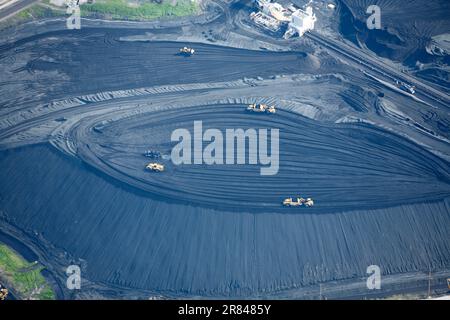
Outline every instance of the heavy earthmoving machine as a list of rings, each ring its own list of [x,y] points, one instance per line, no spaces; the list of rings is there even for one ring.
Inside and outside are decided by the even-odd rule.
[[[0,284],[0,300],[5,300],[7,298],[8,294],[8,289],[3,287]]]
[[[261,113],[272,113],[270,114],[276,113],[276,109],[275,106],[268,106],[265,104],[249,104],[247,108],[247,111],[249,111]]]
[[[184,47],[179,50],[181,54],[191,56],[189,55],[193,55],[195,52],[195,50],[193,48],[187,47],[186,46]]]
[[[314,204],[314,202],[312,198],[307,198],[305,199],[301,197],[297,197],[295,201],[293,198],[287,198],[283,200],[283,205],[286,206],[291,207],[295,207],[304,205],[307,207],[312,207]]]
[[[160,159],[162,156],[160,152],[155,150],[147,150],[144,154],[144,156],[152,159]]]
[[[164,171],[164,165],[157,163],[149,163],[146,167],[146,169],[156,172],[160,172]]]
[[[402,90],[413,95],[416,93],[415,88],[415,86],[409,84],[396,80],[396,86]]]

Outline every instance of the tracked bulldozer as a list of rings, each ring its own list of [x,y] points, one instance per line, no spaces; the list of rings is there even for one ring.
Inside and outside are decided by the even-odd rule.
[[[179,50],[181,54],[186,55],[192,55],[196,52],[195,51],[193,48],[187,47],[186,46],[184,47]]]
[[[149,163],[146,167],[146,169],[156,172],[160,172],[164,171],[164,165],[157,163]]]
[[[307,198],[305,199],[301,197],[297,197],[295,201],[293,198],[287,198],[283,200],[283,205],[285,206],[292,207],[296,207],[304,205],[307,207],[312,207],[314,204],[314,202],[312,198]]]
[[[276,113],[276,108],[273,106],[268,106],[265,104],[249,104],[247,108],[247,111],[262,113]]]

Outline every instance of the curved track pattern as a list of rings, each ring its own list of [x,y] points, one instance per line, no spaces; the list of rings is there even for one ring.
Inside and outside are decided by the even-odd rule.
[[[135,116],[125,113],[123,119],[117,116],[113,122],[114,114],[89,117],[72,126],[66,135],[75,146],[79,156],[92,165],[118,179],[155,194],[188,203],[206,204],[221,207],[278,209],[283,197],[299,195],[314,197],[317,202],[314,211],[332,211],[355,208],[367,209],[440,199],[449,196],[449,171],[446,163],[402,138],[367,124],[355,125],[346,124],[326,125],[302,118],[295,114],[281,110],[275,115],[265,115],[246,113],[244,105],[210,105],[165,111],[141,113]],[[260,176],[260,165],[173,165],[169,158],[173,144],[170,140],[171,132],[178,128],[186,128],[193,134],[193,121],[203,120],[203,129],[216,128],[224,133],[226,128],[280,129],[280,168],[278,174],[273,176]],[[156,175],[143,169],[149,160],[142,155],[149,149],[157,150],[166,156],[166,171]]]
[[[378,263],[391,275],[428,270],[430,263],[442,272],[450,268],[449,225],[450,172],[449,167],[448,114],[439,104],[433,108],[396,91],[327,55],[290,52],[255,51],[202,44],[129,40],[143,35],[143,30],[97,29],[84,28],[78,32],[55,32],[37,35],[0,47],[0,152],[0,213],[22,229],[40,235],[71,258],[87,260],[87,277],[92,281],[114,286],[147,290],[172,296],[264,297],[280,293],[295,297],[297,289],[324,282],[365,277],[367,265]],[[202,120],[204,128],[280,129],[280,167],[277,176],[260,176],[260,165],[173,165],[170,159],[172,130],[179,128],[191,129],[195,120]],[[143,169],[150,160],[142,155],[150,148],[162,152],[166,171],[156,175]],[[313,208],[285,208],[280,205],[284,197],[298,196],[313,197],[316,203]],[[246,113],[246,103],[275,103],[279,111],[274,115]],[[194,45],[198,54],[188,58],[176,54],[183,45]],[[30,145],[44,142],[57,148]]]

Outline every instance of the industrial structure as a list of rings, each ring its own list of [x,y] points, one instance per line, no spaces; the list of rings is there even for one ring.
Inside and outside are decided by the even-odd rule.
[[[258,6],[264,14],[265,14],[272,17],[278,21],[281,22],[290,22],[291,20],[292,11],[289,10],[284,8],[281,4],[264,0],[260,0],[257,2],[259,2]]]
[[[281,23],[275,19],[270,16],[267,15],[260,11],[258,12],[252,12],[250,15],[250,19],[257,25],[273,32],[277,32],[280,28],[281,27]]]
[[[280,30],[282,26],[287,26],[287,30],[284,34],[284,38],[287,39],[295,35],[302,36],[306,31],[314,29],[316,17],[311,6],[308,5],[304,8],[299,8],[292,4],[288,5],[286,8],[276,2],[272,2],[269,0],[255,0],[255,5],[260,11],[250,13],[250,19],[257,25],[273,32],[276,32]]]
[[[305,10],[299,9],[293,12],[291,22],[289,23],[289,27],[284,36],[286,38],[288,38],[296,34],[297,34],[301,37],[306,32],[314,29],[314,25],[316,20],[316,16],[313,12],[312,7],[308,6]]]

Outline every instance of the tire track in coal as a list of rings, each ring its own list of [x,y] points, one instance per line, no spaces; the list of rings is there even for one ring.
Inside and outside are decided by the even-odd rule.
[[[314,197],[318,204],[312,211],[327,212],[353,208],[364,208],[368,209],[435,200],[449,195],[449,177],[448,164],[404,139],[369,125],[344,124],[329,126],[311,121],[281,110],[274,116],[249,114],[244,111],[244,106],[228,105],[212,105],[214,106],[193,107],[126,117],[104,125],[100,134],[92,129],[109,116],[83,119],[70,135],[77,145],[80,157],[88,163],[120,180],[156,195],[185,202],[212,206],[238,208],[242,207],[258,209],[267,208],[284,212],[286,208],[280,208],[280,202],[285,197],[299,194]],[[170,153],[170,131],[176,128],[189,128],[195,120],[203,120],[204,130],[208,128],[280,128],[280,170],[277,176],[259,176],[259,167],[247,165],[231,166],[184,165],[175,167],[170,161],[165,161],[167,173],[153,175],[142,168],[148,160],[141,155],[148,148],[161,149],[165,154]],[[127,147],[120,153],[120,146],[129,143],[143,152],[129,155]],[[112,142],[115,149],[109,149]]]

